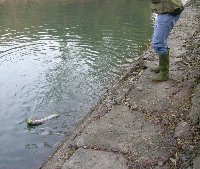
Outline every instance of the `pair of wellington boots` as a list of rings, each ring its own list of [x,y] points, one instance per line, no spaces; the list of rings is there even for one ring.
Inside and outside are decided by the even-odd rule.
[[[161,55],[159,55],[159,65],[158,67],[154,67],[150,68],[150,71],[157,73],[158,73],[158,75],[152,78],[153,83],[154,82],[158,82],[167,81],[169,78],[169,51],[168,53]]]

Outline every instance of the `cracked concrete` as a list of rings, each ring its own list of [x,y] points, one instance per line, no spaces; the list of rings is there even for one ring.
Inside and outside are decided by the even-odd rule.
[[[74,168],[79,169],[114,169],[118,168],[123,169],[128,169],[127,163],[128,163],[127,159],[120,154],[116,154],[111,152],[100,151],[87,149],[87,150],[80,148],[74,153],[70,160],[70,161],[65,162],[62,168],[63,169],[70,169]]]
[[[167,160],[161,158],[169,156],[169,152],[167,151],[169,138],[162,136],[160,126],[152,124],[144,119],[144,115],[138,112],[129,110],[128,106],[122,105],[117,105],[112,108],[112,110],[100,119],[91,124],[82,132],[80,136],[75,139],[75,145],[79,147],[89,147],[115,151],[121,153],[125,154],[129,153],[129,155],[137,157],[139,161],[147,161],[152,162],[160,160]]]

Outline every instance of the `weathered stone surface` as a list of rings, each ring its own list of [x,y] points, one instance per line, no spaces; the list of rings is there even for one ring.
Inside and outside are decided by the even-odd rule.
[[[112,108],[111,112],[110,112],[100,119],[89,125],[75,141],[76,146],[83,146],[100,147],[105,149],[109,149],[121,152],[126,153],[130,152],[131,154],[139,157],[139,161],[145,160],[146,161],[150,161],[158,159],[165,160],[169,154],[168,147],[168,140],[162,137],[160,133],[161,129],[157,126],[153,125],[147,121],[145,121],[143,115],[135,111],[131,111],[124,105],[117,105]]]
[[[172,88],[170,83],[163,82],[163,84],[162,85],[158,84],[155,84],[151,82],[151,77],[149,77],[153,74],[148,70],[146,71],[145,71],[143,76],[139,79],[140,81],[140,83],[136,84],[136,88],[133,88],[129,94],[128,96],[130,99],[130,104],[135,103],[139,105],[139,109],[144,111],[147,112],[151,112],[149,113],[160,110],[166,111],[164,110],[169,110],[169,108],[171,104],[169,98],[170,92],[168,92],[169,88],[173,89]],[[138,88],[143,88],[143,90],[138,90]]]
[[[192,135],[191,131],[189,130],[191,129],[189,124],[186,122],[180,122],[177,126],[175,130],[174,136],[175,138],[190,139]]]
[[[200,156],[199,156],[195,158],[193,162],[193,169],[199,169],[200,167]]]
[[[199,84],[196,89],[194,93],[195,93],[195,94],[192,99],[192,103],[189,115],[193,122],[195,124],[200,121],[200,84]]]
[[[77,150],[70,159],[65,162],[62,168],[63,169],[128,169],[127,162],[127,160],[120,154],[116,154],[109,152],[86,149],[81,148]]]
[[[183,101],[185,102],[190,99],[189,98],[190,94],[190,90],[192,89],[192,85],[194,85],[194,80],[186,80],[182,86],[179,86],[172,80],[166,82],[162,82],[162,84],[158,83],[152,83],[151,80],[151,76],[154,76],[154,74],[148,70],[143,73],[143,76],[140,77],[139,82],[140,83],[136,84],[136,87],[131,90],[128,96],[129,99],[130,97],[130,104],[133,105],[132,103],[135,103],[140,106],[137,108],[145,113],[154,114],[156,113],[161,115],[165,113],[170,116],[172,115],[178,116],[184,112],[187,105],[183,105]],[[142,91],[138,91],[138,87],[142,87],[143,89]],[[150,63],[149,67],[152,65]],[[178,76],[180,75],[175,75]]]

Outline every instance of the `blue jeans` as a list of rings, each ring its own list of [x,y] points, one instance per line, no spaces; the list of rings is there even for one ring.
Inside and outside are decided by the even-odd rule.
[[[169,35],[175,24],[178,20],[180,18],[180,14],[175,16],[168,14],[158,14],[156,20],[155,19],[154,31],[152,39],[152,46],[157,54],[160,55],[166,54],[168,52],[168,48],[167,41]]]

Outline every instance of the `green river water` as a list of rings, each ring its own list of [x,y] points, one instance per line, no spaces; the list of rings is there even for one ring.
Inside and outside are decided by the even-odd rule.
[[[36,169],[51,155],[65,137],[69,136],[71,132],[76,126],[97,102],[100,97],[128,67],[133,62],[133,58],[141,54],[146,48],[149,43],[153,27],[153,17],[149,9],[148,1],[144,0],[0,0],[0,144],[0,169]],[[55,113],[59,113],[60,117],[47,122],[40,126],[33,128],[27,127],[26,123],[27,117],[38,118],[42,118]]]

